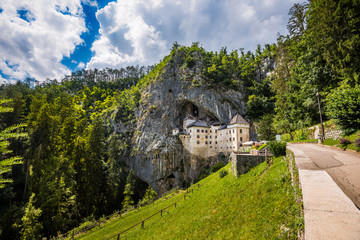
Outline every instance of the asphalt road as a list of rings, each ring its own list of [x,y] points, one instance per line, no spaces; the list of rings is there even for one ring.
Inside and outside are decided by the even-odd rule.
[[[296,152],[298,169],[311,170],[325,170],[331,177],[334,181],[356,206],[360,209],[360,154],[331,148],[329,147],[316,144],[291,144],[290,148]]]

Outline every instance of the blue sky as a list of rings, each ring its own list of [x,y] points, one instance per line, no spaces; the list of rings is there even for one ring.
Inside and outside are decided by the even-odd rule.
[[[41,81],[48,79],[60,79],[71,72],[85,68],[90,69],[99,68],[118,68],[130,65],[146,65],[155,64],[167,54],[175,41],[183,45],[189,45],[193,42],[200,42],[204,48],[210,51],[218,51],[225,45],[229,51],[242,48],[253,51],[260,44],[272,43],[276,42],[277,33],[286,34],[287,13],[292,5],[299,1],[291,0],[138,0],[51,0],[0,0],[0,63],[0,82],[22,80],[28,77]]]

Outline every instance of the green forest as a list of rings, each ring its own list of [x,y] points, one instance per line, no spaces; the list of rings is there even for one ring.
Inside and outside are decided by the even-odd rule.
[[[206,51],[197,41],[190,46],[184,46],[174,43],[169,55],[153,66],[131,66],[119,69],[85,70],[75,72],[63,79],[40,82],[30,79],[14,84],[5,84],[0,87],[1,148],[2,158],[0,162],[0,239],[36,239],[53,236],[67,231],[86,221],[99,218],[141,201],[151,190],[145,183],[140,181],[123,161],[133,156],[132,140],[137,119],[136,110],[141,104],[142,93],[150,83],[158,80],[167,65],[171,65],[176,57],[181,57],[184,68],[201,68],[202,81],[191,79],[191,85],[217,89],[232,89],[242,92],[246,103],[246,119],[257,126],[257,131],[261,139],[272,140],[276,134],[290,134],[296,130],[319,123],[317,92],[320,99],[324,120],[334,120],[345,134],[351,134],[360,129],[360,2],[356,0],[314,0],[306,3],[296,4],[289,10],[288,36],[279,35],[277,43],[259,46],[254,53],[243,49],[229,51],[225,47],[216,52]]]

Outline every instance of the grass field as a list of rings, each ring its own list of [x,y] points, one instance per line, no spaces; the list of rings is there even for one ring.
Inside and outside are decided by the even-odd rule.
[[[218,171],[198,183],[202,185],[185,199],[179,201],[177,208],[171,207],[161,218],[160,213],[144,222],[144,229],[139,225],[121,235],[119,239],[296,239],[299,230],[303,227],[302,208],[302,203],[295,200],[291,179],[287,166],[287,161],[277,157],[269,168],[265,162],[238,178],[233,177],[229,164],[223,168],[230,173],[221,179]],[[185,191],[180,192],[167,200],[161,199],[153,204],[132,212],[123,218],[115,219],[99,228],[95,228],[90,232],[76,239],[106,239],[141,221],[159,210],[183,198]]]

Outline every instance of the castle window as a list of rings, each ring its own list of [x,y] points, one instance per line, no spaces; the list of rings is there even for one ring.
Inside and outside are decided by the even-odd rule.
[[[191,129],[190,132],[191,134]]]
[[[197,144],[200,144],[200,141],[197,141]]]
[[[217,141],[215,141],[215,144],[217,144]]]
[[[209,147],[212,148],[212,146]]]
[[[234,134],[234,129],[233,132]]]
[[[209,136],[205,136],[206,140],[208,137]]]
[[[230,136],[229,141],[232,141],[232,138]]]
[[[240,141],[243,141],[242,138],[243,137],[240,137]]]
[[[212,141],[210,141],[209,144],[212,144]]]
[[[211,134],[210,136],[210,140],[212,138]]]
[[[205,130],[205,133],[208,133],[208,130]]]
[[[217,138],[217,136],[214,137]]]
[[[204,130],[201,130],[202,133],[204,133]]]
[[[200,135],[197,135],[197,138],[200,138]]]
[[[242,133],[242,129],[240,129],[240,133]]]
[[[229,130],[229,133],[231,133],[231,130]]]
[[[217,133],[217,130],[215,130],[215,133]]]
[[[235,137],[234,136],[233,141],[235,141]]]
[[[208,144],[207,140],[206,142],[205,140],[205,144]]]
[[[212,130],[210,130],[210,133],[212,133]]]

